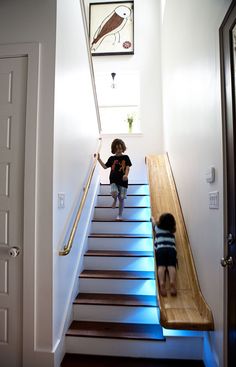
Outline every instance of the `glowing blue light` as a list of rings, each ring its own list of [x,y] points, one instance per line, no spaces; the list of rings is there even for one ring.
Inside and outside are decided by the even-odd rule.
[[[130,271],[153,271],[154,267],[154,261],[153,257],[147,258],[144,257],[140,258],[136,258],[126,259],[126,266],[123,266],[123,270]]]
[[[151,280],[138,281],[137,284],[134,284],[134,288],[132,290],[133,294],[146,295],[156,295],[156,287],[155,280],[149,279]],[[132,282],[135,283],[135,281]]]

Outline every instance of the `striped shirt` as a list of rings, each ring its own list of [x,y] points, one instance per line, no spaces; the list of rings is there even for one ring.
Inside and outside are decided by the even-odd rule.
[[[155,250],[157,250],[161,248],[172,248],[176,250],[175,243],[175,235],[170,232],[169,231],[158,228],[156,224],[154,227],[155,234],[155,238],[154,243]]]

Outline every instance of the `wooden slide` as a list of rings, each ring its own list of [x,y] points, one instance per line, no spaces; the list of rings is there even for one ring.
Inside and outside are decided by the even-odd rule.
[[[147,156],[146,161],[148,172],[150,195],[152,216],[157,220],[163,212],[169,212],[173,214],[176,220],[176,245],[178,257],[177,280],[177,296],[173,297],[168,293],[168,297],[162,297],[158,290],[157,276],[156,275],[157,293],[160,310],[160,322],[163,327],[169,329],[196,330],[214,330],[214,323],[212,313],[204,299],[199,286],[197,275],[191,250],[178,195],[167,155],[159,155],[157,156]]]

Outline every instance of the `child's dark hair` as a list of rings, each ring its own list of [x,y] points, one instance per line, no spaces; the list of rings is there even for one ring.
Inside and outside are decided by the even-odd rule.
[[[122,152],[125,152],[126,148],[125,143],[124,144],[123,140],[116,138],[118,139],[114,139],[111,145],[111,150],[112,154],[115,154],[116,152],[116,147],[120,145],[122,149]]]
[[[159,217],[159,221],[157,223],[158,228],[165,230],[167,230],[173,233],[176,231],[176,222],[174,216],[170,213],[164,213]]]

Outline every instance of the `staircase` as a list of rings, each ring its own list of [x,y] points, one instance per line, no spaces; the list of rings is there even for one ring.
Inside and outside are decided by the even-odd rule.
[[[152,237],[152,229],[150,221],[150,210],[148,185],[129,185],[128,193],[123,213],[124,219],[121,223],[115,220],[119,208],[111,209],[112,199],[109,193],[109,185],[101,185],[95,209],[91,227],[91,232],[88,238],[88,249],[84,257],[84,269],[79,276],[79,293],[73,304],[73,320],[66,334],[66,351],[73,354],[135,357],[152,358],[181,358],[181,344],[174,333],[167,344],[158,317],[158,309],[155,291],[153,248]],[[192,351],[186,358],[199,359],[202,340],[193,337],[184,342],[190,348],[196,347],[196,351]],[[174,346],[176,352],[172,351]]]

